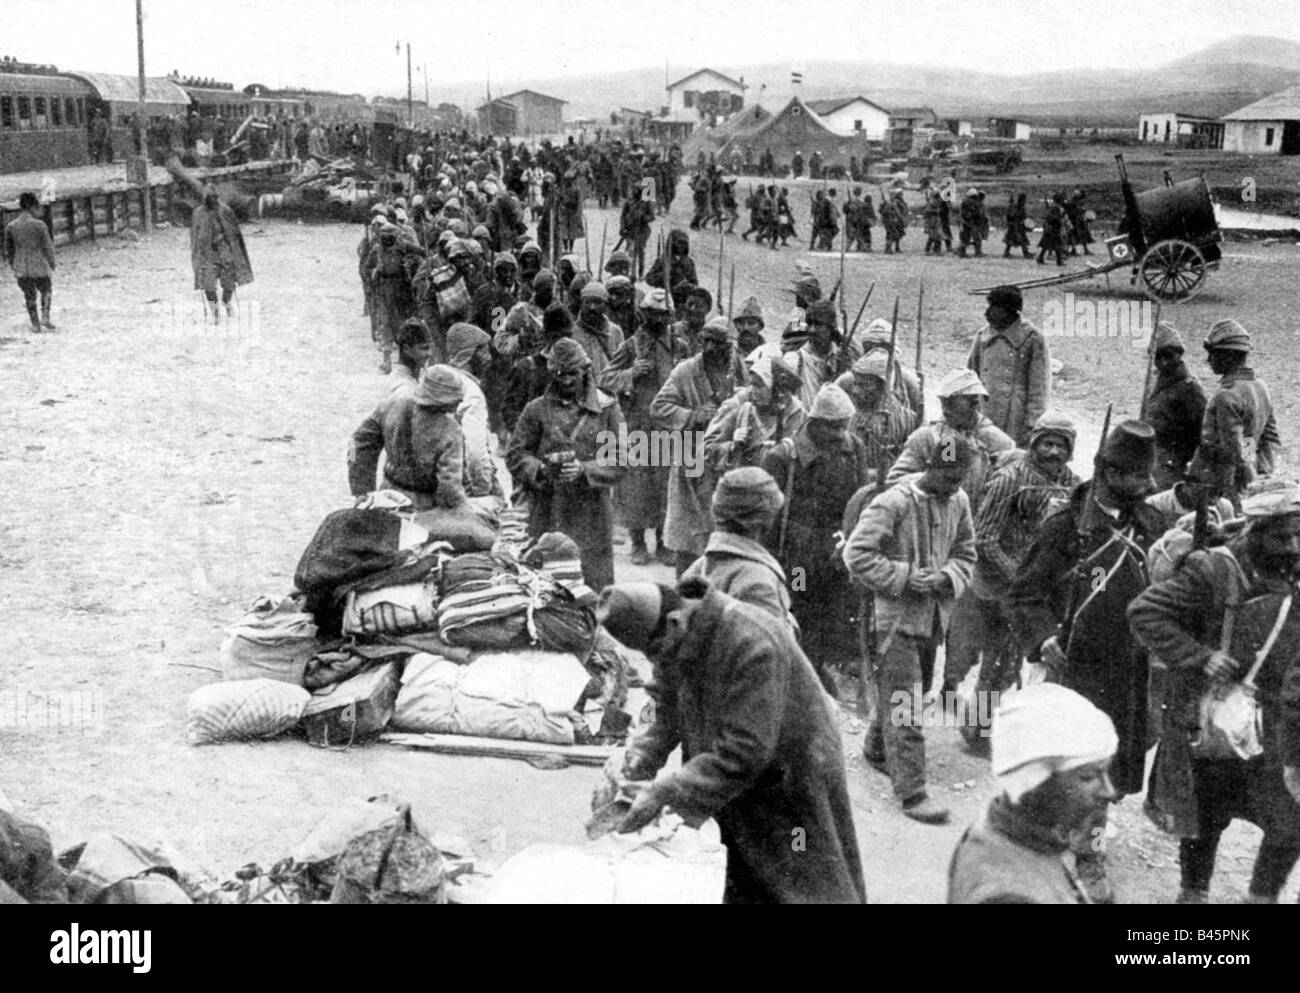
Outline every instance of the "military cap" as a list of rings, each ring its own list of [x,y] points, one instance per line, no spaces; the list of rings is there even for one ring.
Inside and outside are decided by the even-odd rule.
[[[1071,450],[1073,450],[1077,435],[1076,427],[1072,419],[1060,411],[1050,410],[1043,413],[1035,422],[1031,429],[1029,440],[1031,446],[1040,438],[1047,435],[1057,435],[1066,440]]]
[[[989,306],[999,306],[1019,314],[1023,308],[1023,297],[1019,288],[1009,285],[994,287],[988,294],[987,298]]]
[[[1154,334],[1152,344],[1152,352],[1157,353],[1167,350],[1172,350],[1182,354],[1186,350],[1181,336],[1173,324],[1167,321],[1161,321],[1158,325]]]
[[[627,252],[620,249],[612,253],[606,263],[605,268],[608,271],[615,263],[622,263],[631,264],[631,259]]]
[[[1205,350],[1224,350],[1248,352],[1252,351],[1252,341],[1250,333],[1239,323],[1232,319],[1226,319],[1216,322],[1212,327],[1204,342]]]
[[[479,224],[472,230],[472,237],[476,239],[481,238],[491,238],[491,232],[485,225]]]
[[[944,376],[938,385],[936,392],[940,398],[971,395],[979,396],[987,398],[989,395],[978,375],[969,369],[955,370]]]
[[[640,306],[643,311],[656,311],[665,313],[669,312],[666,292],[661,288],[652,288],[646,293],[641,302]]]
[[[1128,419],[1121,422],[1113,428],[1102,446],[1101,461],[1111,467],[1123,472],[1130,472],[1144,469],[1149,472],[1155,467],[1155,435],[1151,427],[1142,421]]]
[[[590,280],[581,287],[580,294],[580,300],[595,299],[604,301],[608,301],[608,293],[604,285],[600,281]]]
[[[557,282],[557,278],[554,272],[548,269],[542,269],[533,277],[531,286],[535,290],[539,289],[545,286],[555,286]]]
[[[819,390],[815,397],[809,414],[810,418],[828,421],[846,421],[852,417],[856,409],[847,393],[835,383],[826,383]]]
[[[561,338],[552,345],[548,358],[548,368],[553,371],[567,371],[584,369],[592,365],[590,357],[581,344],[571,338]]]
[[[888,355],[877,350],[863,356],[855,361],[851,368],[852,375],[861,377],[872,376],[884,380],[888,373],[889,359]]]
[[[704,326],[701,332],[701,339],[719,341],[734,341],[736,336],[735,331],[726,317],[719,316],[711,319]]]
[[[744,302],[740,311],[736,316],[737,320],[747,319],[756,320],[762,325],[764,321],[763,309],[756,296],[750,296]]]
[[[805,275],[795,280],[790,291],[810,303],[819,300],[821,296],[820,284],[817,278],[811,275]]]

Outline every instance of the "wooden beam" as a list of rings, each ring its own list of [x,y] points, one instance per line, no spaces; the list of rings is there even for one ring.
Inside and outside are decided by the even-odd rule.
[[[525,759],[537,756],[553,756],[562,758],[574,765],[602,766],[616,750],[614,746],[584,745],[562,745],[461,735],[426,733],[404,733],[392,732],[379,735],[379,741],[387,744],[442,754]]]

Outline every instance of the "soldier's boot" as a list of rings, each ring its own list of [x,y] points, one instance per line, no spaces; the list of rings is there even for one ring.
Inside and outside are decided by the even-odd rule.
[[[633,546],[630,556],[630,564],[637,566],[644,566],[649,565],[652,560],[646,545],[645,536],[643,532],[633,532],[632,537]]]
[[[1041,265],[1045,264],[1045,252],[1041,249],[1037,257],[1036,262]]]
[[[975,247],[975,257],[983,257],[984,253],[981,245],[977,244]]]
[[[385,348],[382,352],[382,356],[378,366],[380,372],[386,375],[392,372],[391,350]]]
[[[663,529],[656,529],[655,533],[656,537],[656,547],[655,558],[661,564],[670,566],[674,566],[676,562],[675,553],[664,545]]]
[[[49,294],[42,294],[40,305],[40,323],[46,330],[55,330],[56,326],[52,322],[50,318],[51,308],[51,298]]]
[[[967,258],[966,250],[966,246],[962,245],[956,253],[959,258]]]
[[[923,793],[904,802],[903,807],[904,816],[924,824],[936,825],[947,824],[950,815],[948,809],[938,804]]]
[[[1208,891],[1184,887],[1180,890],[1175,902],[1177,904],[1197,905],[1208,904]]]
[[[1004,251],[1003,258],[1011,258],[1011,249],[1009,244]]]
[[[1032,251],[1026,247],[1022,249],[1023,257],[1027,259],[1032,257]]]

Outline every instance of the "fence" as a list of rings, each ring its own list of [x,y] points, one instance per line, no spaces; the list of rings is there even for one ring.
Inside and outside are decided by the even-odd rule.
[[[186,197],[174,181],[170,178],[150,185],[110,190],[91,191],[58,198],[44,205],[44,219],[56,246],[111,237],[126,229],[143,230],[147,210],[152,225],[164,221],[173,224],[177,223],[177,204]],[[273,174],[287,169],[289,162],[257,162],[256,163],[205,170],[201,178],[205,180]],[[0,208],[0,228],[21,214],[16,208]]]

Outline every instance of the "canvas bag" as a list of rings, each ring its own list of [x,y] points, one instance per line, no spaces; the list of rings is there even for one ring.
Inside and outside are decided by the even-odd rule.
[[[273,597],[258,597],[238,624],[229,628],[220,648],[221,667],[225,680],[241,680],[265,678],[301,685],[307,662],[317,650],[317,628],[313,615],[305,611],[303,598],[294,596],[285,597],[277,602]]]
[[[1238,683],[1211,685],[1202,696],[1200,703],[1200,734],[1191,744],[1194,755],[1202,759],[1219,759],[1232,758],[1248,760],[1263,754],[1262,713],[1256,694],[1255,678],[1275,644],[1289,615],[1294,594],[1290,591],[1283,599],[1274,622],[1249,671]],[[1221,635],[1220,649],[1227,652],[1232,648],[1235,624],[1240,605],[1242,578],[1237,574],[1229,598]]]

